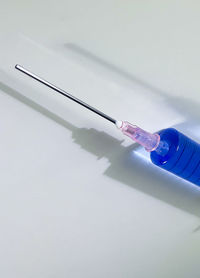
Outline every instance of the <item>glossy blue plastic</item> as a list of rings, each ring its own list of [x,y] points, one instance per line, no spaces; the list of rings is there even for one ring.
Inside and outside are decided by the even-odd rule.
[[[151,152],[150,156],[153,163],[158,166],[170,172],[195,184],[200,186],[200,145],[180,132],[172,128],[168,128],[170,129],[165,129],[159,132],[160,140],[168,144],[169,148],[168,152],[163,155],[155,150]]]

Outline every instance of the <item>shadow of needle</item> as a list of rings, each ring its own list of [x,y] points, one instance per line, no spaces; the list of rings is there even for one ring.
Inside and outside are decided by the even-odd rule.
[[[175,96],[175,97],[171,94],[169,94],[160,88],[151,84],[151,83],[141,79],[136,76],[101,58],[97,56],[88,50],[83,48],[76,44],[72,43],[68,43],[64,45],[67,50],[74,56],[72,57],[85,62],[91,61],[97,68],[101,70],[101,74],[107,74],[110,72],[115,73],[117,81],[119,76],[123,78],[132,84],[136,84],[143,88],[146,88],[147,90],[155,95],[161,96],[168,106],[174,107],[174,109],[182,114],[188,121],[192,122],[196,121],[198,123],[200,119],[200,110],[199,108],[200,104],[197,99],[194,101],[188,98],[184,97],[179,97]]]

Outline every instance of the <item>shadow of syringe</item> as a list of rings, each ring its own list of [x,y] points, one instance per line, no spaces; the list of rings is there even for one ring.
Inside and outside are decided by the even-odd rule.
[[[103,174],[117,182],[119,182],[153,197],[193,215],[200,217],[200,192],[198,188],[183,180],[171,174],[170,175],[152,164],[148,158],[143,155],[140,149],[135,143],[127,147],[123,146],[121,141],[106,133],[93,128],[89,129],[77,127],[43,107],[29,99],[17,91],[0,82],[0,90],[6,93],[25,104],[64,127],[71,132],[73,142],[81,147],[85,151],[90,153],[99,159],[108,159],[109,165]],[[62,146],[66,148],[69,146]]]

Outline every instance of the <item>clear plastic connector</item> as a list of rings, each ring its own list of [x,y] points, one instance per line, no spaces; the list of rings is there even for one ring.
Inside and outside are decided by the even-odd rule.
[[[116,125],[123,133],[124,134],[128,136],[133,140],[144,147],[148,152],[154,151],[158,146],[160,141],[160,136],[157,134],[152,134],[142,129],[135,125],[130,124],[129,122],[123,121],[118,121],[117,120]]]

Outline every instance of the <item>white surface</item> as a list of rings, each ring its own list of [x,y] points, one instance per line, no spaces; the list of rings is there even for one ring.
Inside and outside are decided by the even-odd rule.
[[[200,134],[199,91],[199,46],[200,4],[196,1],[76,1],[57,1],[51,5],[48,1],[9,1],[1,3],[0,86],[0,134],[1,138],[0,151],[0,181],[0,276],[5,278],[9,277],[63,277],[74,278],[125,277],[148,278],[167,277],[194,278],[199,277],[200,203],[200,192],[198,188],[158,169],[149,162],[148,157],[143,151],[118,132],[111,124],[57,95],[14,70],[13,66],[18,63],[23,65],[116,118],[128,120],[151,131],[175,125],[179,129],[199,141]]]

